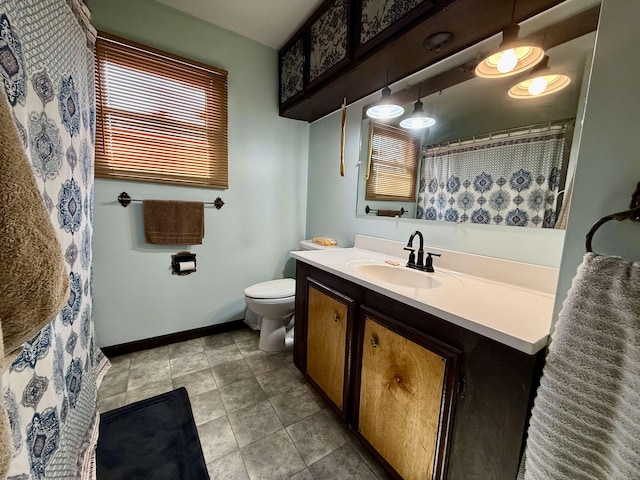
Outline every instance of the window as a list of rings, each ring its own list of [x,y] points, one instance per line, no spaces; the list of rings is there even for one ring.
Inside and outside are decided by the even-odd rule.
[[[96,44],[96,156],[95,175],[101,177],[228,189],[227,104],[227,72],[101,33]]]
[[[366,200],[405,201],[415,201],[420,139],[408,132],[388,125],[372,122],[370,128],[370,148],[368,160],[368,175],[366,185]]]

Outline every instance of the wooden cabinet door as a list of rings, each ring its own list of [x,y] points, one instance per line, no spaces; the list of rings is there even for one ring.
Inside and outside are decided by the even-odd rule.
[[[306,373],[343,414],[347,396],[346,392],[348,379],[347,346],[353,308],[353,300],[308,278],[307,348]]]
[[[406,326],[406,331],[394,331],[394,326],[404,327],[379,314],[373,314],[364,307],[362,315],[364,319],[364,333],[361,339],[362,356],[360,378],[358,424],[358,432],[404,480],[420,480],[440,478],[446,458],[445,449],[448,420],[451,404],[448,400],[452,397],[451,368],[460,353]],[[414,339],[406,338],[410,331]]]

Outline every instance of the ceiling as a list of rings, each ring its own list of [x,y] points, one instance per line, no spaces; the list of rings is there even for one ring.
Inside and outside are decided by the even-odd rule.
[[[232,31],[275,49],[280,49],[285,43],[303,24],[310,15],[324,0],[155,0],[161,3],[210,23]]]

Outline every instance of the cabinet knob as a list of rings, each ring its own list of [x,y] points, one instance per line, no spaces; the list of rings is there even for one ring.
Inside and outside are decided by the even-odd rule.
[[[339,315],[336,312],[335,314],[334,312],[333,317],[334,322],[338,322],[340,319]]]
[[[378,345],[378,341],[376,337],[372,337],[370,341],[373,348],[376,348]]]

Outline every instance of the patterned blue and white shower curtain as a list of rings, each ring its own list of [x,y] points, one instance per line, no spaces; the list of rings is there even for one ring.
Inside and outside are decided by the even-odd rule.
[[[498,135],[493,135],[448,145],[438,145],[424,149],[416,218],[462,223],[493,224],[512,226],[553,228],[557,218],[557,200],[561,184],[567,130],[571,123],[534,129],[527,128]]]
[[[94,68],[93,54],[82,19],[82,7],[74,0],[0,0],[0,70],[5,94],[9,101],[27,155],[31,162],[38,186],[64,252],[70,281],[70,297],[59,315],[33,339],[26,343],[22,352],[5,373],[3,397],[10,419],[14,449],[9,480],[91,478],[93,454],[97,435],[96,397],[99,373],[107,361],[95,344],[92,311],[92,290],[91,279],[94,187],[93,170],[95,127]]]

